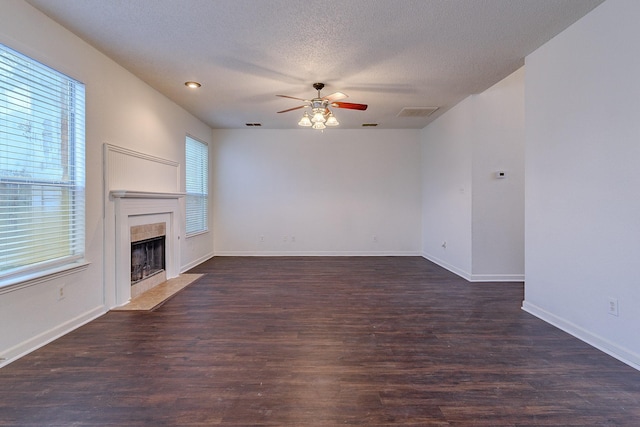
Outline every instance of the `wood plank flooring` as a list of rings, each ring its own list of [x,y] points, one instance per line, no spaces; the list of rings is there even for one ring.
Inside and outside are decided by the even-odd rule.
[[[244,258],[215,258],[188,272],[207,274],[153,312],[111,312],[0,370],[0,426],[330,426],[349,425],[372,426],[636,426],[640,425],[640,373],[521,310],[523,287],[520,283],[469,283],[419,257],[302,257]]]

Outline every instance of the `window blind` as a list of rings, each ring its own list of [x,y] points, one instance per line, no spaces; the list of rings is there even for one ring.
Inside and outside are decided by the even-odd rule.
[[[84,85],[5,46],[0,43],[0,286],[10,279],[70,263],[84,256],[85,146],[85,90]]]
[[[186,234],[190,235],[206,231],[208,230],[208,145],[189,136],[186,139],[185,150],[186,156],[185,160],[186,164],[185,170],[186,176]]]

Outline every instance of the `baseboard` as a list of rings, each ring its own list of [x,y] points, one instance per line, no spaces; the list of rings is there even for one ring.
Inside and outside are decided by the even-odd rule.
[[[471,281],[471,274],[448,263],[438,258],[426,253],[422,253],[422,257],[430,261],[451,272],[467,280],[467,281]]]
[[[0,356],[0,368],[7,365],[20,358],[46,345],[68,333],[101,316],[108,311],[106,307],[101,305],[78,316],[66,322],[36,336],[22,342],[4,351]]]
[[[563,318],[557,316],[537,306],[523,300],[522,309],[527,312],[577,338],[637,370],[640,370],[640,355],[625,348],[615,344],[598,335],[594,334]]]
[[[426,259],[461,277],[470,282],[523,282],[525,278],[525,274],[472,274],[456,267],[438,258],[424,252],[421,256]]]
[[[315,256],[319,257],[326,256],[421,256],[420,252],[407,251],[409,252],[396,252],[392,251],[388,252],[383,251],[379,252],[367,251],[216,251],[215,256],[262,257],[302,256]]]
[[[180,272],[182,274],[204,262],[214,257],[214,253],[212,252],[191,262],[181,267]]]
[[[524,274],[472,274],[470,281],[473,282],[524,282],[525,278]]]

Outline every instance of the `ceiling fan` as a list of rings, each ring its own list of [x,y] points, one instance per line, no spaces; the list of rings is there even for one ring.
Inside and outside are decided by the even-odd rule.
[[[313,87],[317,90],[318,94],[316,98],[310,99],[304,99],[286,95],[276,95],[276,96],[303,101],[304,105],[299,106],[280,111],[277,113],[283,113],[300,109],[307,107],[311,108],[312,115],[305,111],[304,115],[298,124],[300,125],[322,130],[327,126],[337,126],[339,123],[328,107],[358,110],[366,110],[368,106],[364,104],[341,102],[339,100],[349,97],[341,92],[335,92],[329,95],[321,96],[321,91],[325,85],[324,83],[314,83]]]

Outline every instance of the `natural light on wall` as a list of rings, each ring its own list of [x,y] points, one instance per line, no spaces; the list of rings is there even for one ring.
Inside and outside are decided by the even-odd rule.
[[[85,215],[85,136],[85,86],[80,83],[5,46],[0,44],[0,286],[14,283],[26,277],[79,260],[84,257]]]

